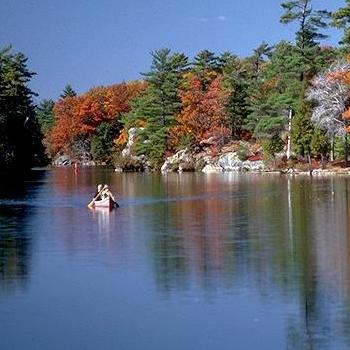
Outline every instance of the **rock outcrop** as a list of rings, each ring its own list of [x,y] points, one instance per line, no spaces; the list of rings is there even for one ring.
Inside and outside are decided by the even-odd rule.
[[[144,128],[139,128],[133,127],[128,130],[128,141],[124,149],[122,150],[120,159],[118,161],[115,170],[117,172],[140,172],[149,170],[151,167],[151,165],[144,155],[136,156],[134,148],[135,142],[138,135]]]
[[[122,151],[122,156],[124,157],[133,155],[132,149],[135,143],[136,138],[139,133],[139,132],[143,130],[143,128],[139,128],[133,127],[128,130],[128,141],[125,147]]]
[[[160,170],[164,173],[175,171],[181,172],[186,171],[185,169],[200,170],[206,173],[237,171],[264,171],[264,163],[260,160],[255,161],[247,160],[243,161],[239,159],[236,152],[230,152],[220,155],[219,157],[213,158],[206,154],[202,154],[192,155],[188,154],[186,149],[178,152],[174,155],[167,158]],[[202,161],[202,166],[198,169],[197,163],[198,164]]]
[[[72,161],[68,155],[58,155],[52,162],[52,164],[55,166],[70,166],[72,163]]]
[[[187,154],[187,149],[186,149],[178,151],[175,155],[168,157],[164,163],[161,168],[161,172],[164,173],[176,171],[180,172],[194,170],[194,168],[192,164],[191,159],[188,153]]]
[[[223,171],[263,171],[264,169],[264,165],[263,161],[259,160],[257,161],[243,160],[245,161],[240,160],[236,152],[232,152],[221,155],[218,160],[217,163],[218,166],[222,167]]]

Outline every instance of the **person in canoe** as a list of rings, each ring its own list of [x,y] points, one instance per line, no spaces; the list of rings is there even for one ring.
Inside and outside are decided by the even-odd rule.
[[[102,197],[101,198],[103,186],[104,185],[100,184],[97,187],[97,189],[93,197],[96,199],[94,200],[100,200]]]
[[[101,195],[102,199],[109,197],[116,203],[115,197],[114,197],[107,184],[105,184],[102,191]]]
[[[119,207],[118,203],[116,201],[114,196],[110,190],[107,184],[103,186],[101,185],[103,184],[99,184],[97,188],[97,192],[95,194],[93,199],[88,205],[89,208],[92,208],[96,206],[100,206],[105,207],[103,206],[108,206],[111,208],[115,207]],[[109,202],[105,200],[109,198]]]

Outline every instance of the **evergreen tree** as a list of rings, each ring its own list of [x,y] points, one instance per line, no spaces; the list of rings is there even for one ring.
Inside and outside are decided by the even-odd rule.
[[[140,120],[144,122],[144,128],[140,135],[137,145],[137,150],[139,154],[145,154],[153,163],[155,167],[159,166],[163,160],[165,151],[168,145],[169,128],[174,125],[175,118],[181,107],[181,103],[179,97],[179,88],[183,80],[183,74],[186,70],[188,66],[188,60],[186,56],[180,53],[171,54],[169,49],[160,49],[151,53],[153,59],[150,72],[144,74],[148,87],[143,95],[134,101],[132,112],[126,118],[126,123],[130,125],[130,120]]]
[[[69,97],[75,97],[77,94],[75,90],[74,90],[70,84],[67,84],[64,89],[61,95],[60,96],[61,100],[62,99]]]
[[[326,167],[325,166],[325,160],[328,154],[330,153],[331,149],[331,143],[329,138],[326,132],[325,131],[318,128],[315,128],[314,133],[313,133],[310,145],[312,153],[317,156],[321,157],[322,168]]]
[[[344,45],[345,46],[347,50],[349,50],[350,44],[350,0],[345,0],[345,6],[340,8],[334,12],[332,14],[332,18],[331,25],[335,27],[343,30],[343,36],[340,42],[340,44]]]
[[[315,131],[315,129],[311,121],[312,110],[311,103],[303,102],[298,108],[293,118],[292,127],[293,125],[291,137],[292,139],[292,144],[297,147],[298,154],[305,156],[305,152],[309,157],[311,154],[311,145]],[[316,139],[313,140],[316,142]],[[316,147],[316,145],[313,146]]]
[[[234,70],[239,67],[239,60],[237,56],[228,51],[226,51],[218,56],[217,59],[217,66],[219,70],[220,73],[223,73],[225,71],[234,69]]]
[[[40,126],[41,131],[44,135],[45,134],[50,130],[53,125],[54,121],[54,115],[53,111],[54,105],[55,104],[53,100],[49,99],[48,100],[44,99],[46,100],[41,101],[38,106],[37,106],[35,111],[36,113],[36,118]]]
[[[195,71],[205,71],[203,70],[211,71],[215,71],[218,69],[219,65],[218,57],[214,53],[206,49],[201,51],[196,55],[194,59],[193,66]]]
[[[250,107],[250,113],[247,119],[247,127],[252,130],[255,137],[262,138],[268,138],[285,130],[289,108],[295,110],[303,97],[302,93],[305,89],[306,83],[299,80],[300,57],[292,44],[285,42],[277,44],[271,54],[270,62],[266,66],[261,74],[260,80],[255,91],[255,97]]]
[[[34,154],[39,152],[40,144],[38,137],[37,123],[34,121],[35,116],[32,98],[34,94],[27,85],[35,73],[29,71],[27,67],[27,58],[21,53],[12,53],[11,46],[0,50],[0,167],[27,167],[33,164]]]
[[[268,158],[272,157],[273,160],[276,161],[275,157],[278,152],[282,151],[284,143],[280,136],[276,133],[277,134],[273,134],[270,138],[264,140],[262,144],[263,151],[264,155]]]
[[[218,57],[212,52],[208,50],[202,50],[195,56],[192,67],[193,66],[192,70],[198,77],[206,89],[210,84],[217,76],[220,69],[220,62]]]
[[[231,131],[231,136],[235,139],[240,139],[248,113],[248,86],[247,77],[242,67],[241,61],[233,54],[226,52],[220,56],[218,60],[220,64],[222,75],[223,76],[222,81],[223,86],[227,93],[226,112],[228,121]]]
[[[330,17],[330,13],[325,10],[313,10],[312,5],[311,7],[312,0],[295,0],[293,1],[286,1],[281,4],[285,12],[280,19],[281,23],[287,24],[296,21],[299,23],[299,27],[296,33],[296,47],[300,56],[300,80],[304,80],[307,73],[315,74],[314,63],[320,50],[318,45],[320,40],[327,38],[327,35],[323,34],[322,30],[326,29],[328,25],[327,22]]]
[[[113,154],[114,148],[113,141],[120,130],[121,125],[118,119],[116,119],[110,122],[103,122],[97,127],[96,132],[92,138],[91,143],[91,152],[94,160],[101,162],[112,163]]]
[[[256,81],[260,77],[261,69],[262,65],[265,63],[266,59],[270,57],[272,49],[266,42],[262,42],[254,51],[253,55],[250,59],[253,66],[253,70],[255,79]]]
[[[323,10],[313,10],[312,5],[311,7],[312,0],[296,0],[292,1],[286,1],[281,4],[285,12],[280,19],[281,23],[287,24],[294,21],[298,21],[299,25],[299,29],[296,33],[296,44],[305,56],[307,48],[318,45],[319,40],[325,39],[328,36],[320,32],[321,30],[327,28],[327,21],[330,17],[330,12]]]

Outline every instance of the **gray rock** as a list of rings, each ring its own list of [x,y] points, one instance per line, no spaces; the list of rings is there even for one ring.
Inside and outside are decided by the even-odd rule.
[[[222,167],[219,165],[211,164],[207,164],[202,170],[202,172],[207,173],[223,172],[224,171]]]
[[[133,155],[132,154],[132,146],[134,145],[137,135],[145,128],[139,128],[133,127],[128,130],[128,141],[125,147],[122,151],[122,156],[124,157]]]
[[[182,171],[182,169],[186,167],[185,164],[189,162],[189,156],[187,153],[187,149],[186,149],[178,151],[175,155],[168,157],[164,163],[161,168],[161,172],[164,173],[175,171]]]
[[[56,166],[70,166],[72,163],[72,161],[68,155],[60,155],[53,160],[52,164]]]
[[[251,161],[247,160],[243,161],[239,159],[236,152],[229,152],[231,153],[227,153],[220,156],[217,163],[221,168],[222,166],[223,171],[260,171],[264,170],[264,165],[263,161]]]

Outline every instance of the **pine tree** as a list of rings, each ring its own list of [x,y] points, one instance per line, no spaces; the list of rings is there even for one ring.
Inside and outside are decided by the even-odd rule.
[[[208,88],[210,84],[217,76],[220,69],[220,65],[219,58],[212,52],[208,50],[201,50],[195,57],[192,66],[193,71],[201,81],[205,88]]]
[[[41,131],[44,135],[45,134],[50,130],[53,125],[54,121],[54,116],[53,112],[54,104],[55,104],[53,100],[49,99],[44,99],[46,100],[41,101],[38,106],[37,106],[35,111],[37,120],[40,126]]]
[[[255,80],[258,80],[259,77],[261,72],[261,68],[263,64],[264,64],[266,60],[271,54],[272,49],[266,42],[262,42],[254,51],[253,55],[250,59],[252,63]]]
[[[298,21],[299,25],[299,29],[296,33],[296,44],[303,54],[305,55],[307,49],[318,44],[320,40],[327,38],[327,35],[321,33],[321,30],[327,28],[327,21],[330,17],[330,12],[323,10],[313,10],[312,5],[311,7],[312,0],[295,0],[293,1],[286,1],[281,4],[285,12],[280,19],[281,23],[287,24],[294,21]]]
[[[309,157],[311,154],[311,143],[313,139],[313,136],[315,132],[315,128],[311,121],[312,110],[311,103],[303,102],[297,109],[295,114],[293,118],[292,129],[292,133],[291,135],[292,139],[292,143],[297,149],[299,155],[305,156],[305,152]]]
[[[6,47],[0,51],[0,167],[23,167],[30,166],[33,162],[33,157],[34,153],[38,153],[38,136],[37,124],[35,121],[34,108],[32,98],[35,94],[27,85],[35,73],[29,71],[27,65],[27,58],[21,53],[12,53],[12,47]]]
[[[305,89],[306,82],[300,81],[299,77],[300,57],[292,44],[285,42],[281,42],[275,46],[270,56],[270,62],[265,66],[255,90],[254,100],[250,107],[250,113],[247,119],[247,127],[252,130],[255,137],[262,138],[269,138],[284,131],[286,127],[288,112],[291,107],[294,111],[303,97],[302,93]]]
[[[171,54],[169,49],[160,49],[151,53],[152,57],[151,71],[143,74],[147,83],[148,87],[143,95],[134,101],[132,112],[126,118],[126,124],[130,120],[142,120],[145,124],[144,128],[140,135],[137,145],[137,150],[139,154],[144,154],[151,160],[155,167],[159,167],[164,158],[164,153],[168,146],[169,128],[174,125],[176,116],[181,108],[181,103],[179,97],[179,88],[183,80],[183,74],[186,70],[188,66],[188,60],[186,56],[180,53]]]
[[[343,36],[340,42],[340,44],[344,45],[345,46],[347,50],[349,50],[350,42],[350,0],[345,0],[345,6],[340,8],[334,12],[332,14],[332,20],[331,25],[335,27],[343,30]]]
[[[316,73],[315,68],[315,61],[320,51],[320,49],[318,45],[320,40],[327,38],[327,35],[323,34],[322,30],[326,29],[328,25],[328,20],[330,17],[330,12],[323,10],[313,10],[312,5],[312,0],[296,0],[292,1],[286,1],[281,4],[285,12],[280,19],[281,23],[287,24],[296,21],[299,23],[299,27],[296,33],[296,40],[295,42],[297,51],[300,55],[300,74],[299,79],[304,80],[307,74],[312,75]]]
[[[326,167],[325,166],[325,161],[327,157],[331,150],[331,143],[329,138],[326,132],[325,131],[318,128],[315,128],[314,133],[313,133],[310,145],[312,153],[317,156],[321,156],[321,160],[322,168]]]
[[[60,96],[61,100],[62,99],[69,97],[75,97],[77,94],[75,90],[74,90],[70,84],[67,84],[64,89],[61,95]]]
[[[222,84],[227,96],[226,101],[226,111],[228,123],[231,130],[231,137],[238,140],[242,135],[243,128],[248,114],[248,78],[245,71],[243,70],[241,61],[236,56],[226,52],[219,57],[218,61],[219,61],[222,74]]]

